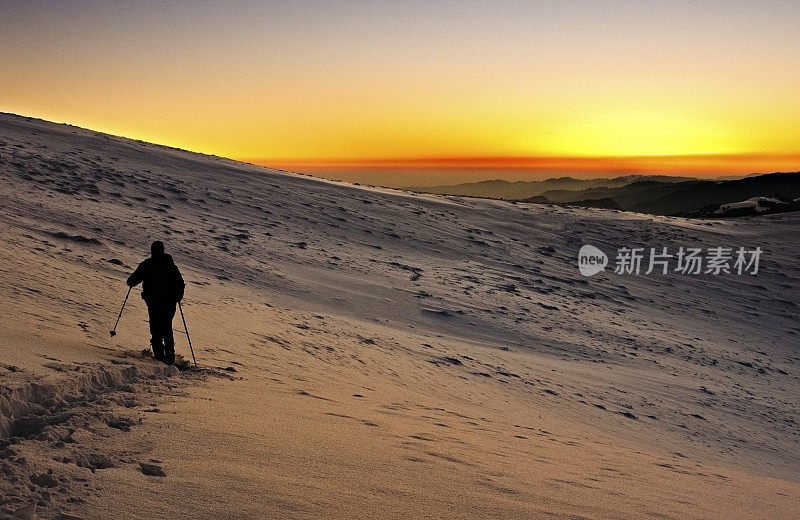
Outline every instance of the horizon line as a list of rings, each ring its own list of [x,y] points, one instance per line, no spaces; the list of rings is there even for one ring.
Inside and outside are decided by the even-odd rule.
[[[582,173],[656,174],[661,175],[703,174],[730,175],[734,174],[769,173],[781,171],[800,171],[800,153],[745,152],[741,153],[721,153],[625,155],[456,155],[400,157],[285,159],[245,158],[244,161],[267,167],[321,172],[354,171],[470,171]]]
[[[522,173],[577,174],[660,175],[699,175],[716,176],[761,174],[781,172],[800,172],[800,151],[785,153],[770,152],[645,154],[625,155],[572,155],[568,154],[516,155],[460,155],[446,154],[442,155],[326,158],[258,158],[230,155],[173,145],[84,126],[74,122],[52,120],[38,116],[0,110],[1,114],[70,126],[97,133],[202,155],[212,156],[274,169],[279,169],[302,173],[306,172],[377,171],[428,171]]]

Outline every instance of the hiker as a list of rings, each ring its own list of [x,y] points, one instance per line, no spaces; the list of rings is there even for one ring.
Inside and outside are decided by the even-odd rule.
[[[175,359],[172,321],[176,311],[176,304],[183,299],[185,285],[180,272],[170,255],[165,253],[164,244],[160,241],[154,241],[151,246],[151,257],[144,260],[130,276],[127,280],[127,284],[132,288],[142,282],[143,288],[141,296],[147,305],[148,309],[151,338],[151,342],[154,358],[169,365],[173,364]]]

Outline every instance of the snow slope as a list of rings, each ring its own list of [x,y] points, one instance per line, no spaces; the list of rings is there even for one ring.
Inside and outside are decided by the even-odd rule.
[[[87,518],[153,518],[176,514],[189,518],[329,517],[334,518],[419,517],[754,518],[788,517],[800,507],[798,310],[800,215],[788,214],[737,220],[704,221],[419,194],[325,181],[2,113],[0,117],[0,267],[2,422],[0,468],[5,473],[0,510],[9,514],[32,502],[43,519],[65,512]],[[107,337],[126,291],[124,280],[155,239],[162,239],[189,281],[184,308],[201,370],[181,373],[161,366],[138,353],[147,346],[145,305],[132,295],[114,340]],[[577,250],[589,243],[612,255],[619,247],[760,247],[764,251],[758,275],[619,275],[608,271],[586,279],[577,272]],[[166,477],[144,476],[140,463],[162,466]],[[178,335],[178,351],[188,357],[185,341]]]

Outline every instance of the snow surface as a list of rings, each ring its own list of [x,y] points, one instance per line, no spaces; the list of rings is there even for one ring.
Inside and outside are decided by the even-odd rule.
[[[426,195],[320,180],[11,115],[0,115],[0,332],[0,427],[1,515],[33,513],[44,519],[67,513],[84,518],[447,518],[790,518],[800,509],[798,317],[800,217],[795,213],[749,219],[700,221],[617,212]],[[178,372],[140,354],[148,346],[146,309],[134,290],[113,340],[108,336],[127,289],[124,280],[156,239],[163,240],[188,282],[184,310],[201,370]],[[764,251],[758,275],[617,275],[610,270],[586,279],[579,274],[576,255],[582,244],[593,244],[611,257],[619,247],[760,247]],[[179,354],[190,358],[179,316],[174,323]]]

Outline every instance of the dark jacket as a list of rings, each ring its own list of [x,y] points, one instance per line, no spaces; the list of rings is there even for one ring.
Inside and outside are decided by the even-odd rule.
[[[131,288],[141,283],[143,284],[142,297],[147,303],[174,303],[180,301],[184,294],[185,285],[180,272],[169,254],[162,254],[145,259],[128,278],[127,283]]]

